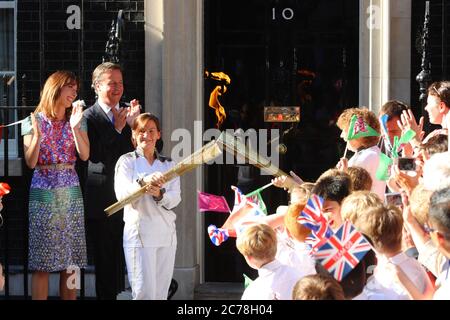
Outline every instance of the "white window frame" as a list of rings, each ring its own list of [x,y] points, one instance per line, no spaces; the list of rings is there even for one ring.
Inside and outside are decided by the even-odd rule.
[[[11,1],[0,1],[0,9],[13,9],[14,29],[14,70],[0,70],[0,80],[4,75],[16,77],[13,83],[13,98],[12,105],[16,105],[17,99],[17,39],[17,0]],[[18,155],[19,128],[16,127],[16,135],[14,139],[8,139],[8,155],[8,159],[16,159]],[[4,142],[8,138],[4,135],[0,145],[0,159],[4,160]],[[13,115],[13,119],[17,120],[17,110],[10,110]],[[2,79],[1,81],[0,85],[4,85],[3,84]],[[0,99],[4,99],[1,96]]]

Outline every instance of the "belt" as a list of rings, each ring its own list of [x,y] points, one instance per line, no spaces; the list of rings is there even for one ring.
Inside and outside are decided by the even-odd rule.
[[[74,164],[64,163],[57,163],[57,164],[39,165],[36,166],[35,169],[42,170],[61,170],[70,169],[74,169],[75,165]]]

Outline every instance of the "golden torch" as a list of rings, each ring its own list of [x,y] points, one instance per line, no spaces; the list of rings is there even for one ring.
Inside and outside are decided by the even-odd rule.
[[[267,173],[276,177],[285,176],[287,177],[286,181],[286,185],[291,188],[300,184],[289,175],[274,165],[267,159],[259,154],[248,146],[247,146],[236,138],[236,137],[226,132],[222,132],[217,141],[222,147],[226,151],[232,154],[242,156],[248,163],[253,165],[261,169]]]
[[[202,164],[213,160],[217,157],[222,154],[221,149],[215,140],[213,140],[177,164],[169,170],[163,173],[166,181],[167,182],[192,170]],[[138,200],[141,196],[145,194],[146,189],[150,183],[149,183],[136,191],[127,197],[115,203],[104,210],[108,216],[110,216],[121,209],[126,205]]]

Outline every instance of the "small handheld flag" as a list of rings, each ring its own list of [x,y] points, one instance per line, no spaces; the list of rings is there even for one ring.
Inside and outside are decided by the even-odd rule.
[[[211,240],[214,245],[218,246],[228,239],[230,235],[228,230],[226,229],[218,228],[214,225],[209,225],[208,228],[208,234]]]
[[[334,278],[340,281],[359,263],[368,251],[372,249],[371,245],[365,238],[349,221],[345,221],[338,231],[332,236],[322,245],[318,248],[317,252],[313,252],[313,256],[321,263],[324,268],[334,276]]]
[[[332,231],[328,224],[326,217],[322,214],[323,200],[320,196],[313,194],[308,200],[308,201],[298,218],[298,222],[302,224],[308,228],[312,230],[314,236],[321,238],[327,238],[332,235]]]
[[[393,160],[383,153],[380,153],[379,162],[379,164],[376,173],[376,178],[381,181],[386,181],[388,180],[390,175],[389,172],[389,167],[393,164]]]
[[[243,274],[244,280],[244,287],[245,289],[254,281],[250,278],[245,274]]]
[[[351,140],[360,138],[365,137],[376,136],[380,136],[380,134],[366,123],[364,121],[362,117],[358,117],[357,115],[353,115],[351,119],[350,124],[348,131],[347,140]]]
[[[394,138],[394,143],[392,151],[392,157],[394,158],[398,158],[399,156],[398,152],[399,152],[402,146],[407,143],[415,137],[416,133],[412,129],[408,129],[399,139],[398,136],[396,136]]]
[[[221,212],[225,212],[229,213],[231,211],[225,198],[225,197],[206,193],[198,191],[198,203],[200,212],[210,211]]]

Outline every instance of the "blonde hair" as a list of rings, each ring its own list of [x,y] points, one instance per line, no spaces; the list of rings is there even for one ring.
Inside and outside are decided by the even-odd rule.
[[[401,249],[402,241],[403,221],[402,212],[396,206],[390,205],[370,209],[360,216],[361,219],[358,219],[358,224],[357,228],[363,233],[369,237],[372,242],[374,249],[381,253],[394,253]]]
[[[372,186],[372,179],[368,171],[361,167],[355,166],[353,167],[348,167],[347,172],[351,178],[353,187],[353,191],[359,191],[361,190],[370,191]]]
[[[360,217],[364,212],[374,208],[382,207],[383,203],[381,199],[376,194],[369,191],[355,191],[348,196],[344,199],[341,205],[341,215],[343,220],[348,220],[358,228]]]
[[[355,115],[362,118],[364,122],[374,129],[378,133],[380,134],[380,124],[378,119],[375,113],[364,107],[362,108],[350,108],[343,111],[339,117],[337,121],[337,126],[342,130],[348,132],[350,126],[351,118]],[[362,137],[355,140],[359,141],[364,148],[368,148],[376,145],[381,137],[378,136],[372,136],[368,137]]]
[[[345,300],[345,295],[343,289],[339,283],[332,277],[318,274],[306,276],[299,280],[294,286],[292,296],[293,300]]]
[[[238,236],[236,241],[236,245],[240,253],[245,256],[250,256],[263,262],[269,262],[275,259],[275,257],[277,250],[277,239],[275,231],[269,226],[265,224],[257,224],[251,226],[246,229]]]
[[[72,84],[76,84],[78,87],[78,79],[72,72],[63,70],[61,71],[57,71],[50,75],[47,79],[41,92],[40,97],[40,101],[35,111],[36,113],[40,112],[44,114],[47,118],[52,119],[56,119],[57,115],[56,114],[57,101],[60,96],[62,88],[66,85]],[[66,119],[70,119],[70,110],[69,107],[66,111]]]
[[[422,226],[428,221],[428,212],[429,212],[431,196],[433,192],[426,189],[423,184],[418,184],[413,190],[409,198],[411,213]]]

